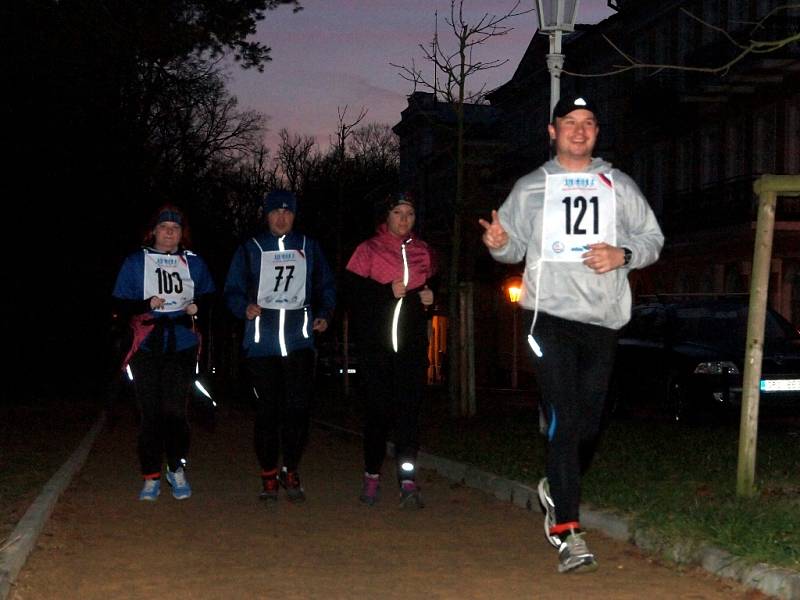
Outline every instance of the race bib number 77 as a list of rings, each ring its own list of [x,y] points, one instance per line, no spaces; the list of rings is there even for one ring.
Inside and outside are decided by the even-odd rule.
[[[581,256],[589,249],[590,244],[601,242],[616,246],[616,199],[611,175],[591,173],[547,174],[545,191],[541,256],[544,261],[582,262]]]

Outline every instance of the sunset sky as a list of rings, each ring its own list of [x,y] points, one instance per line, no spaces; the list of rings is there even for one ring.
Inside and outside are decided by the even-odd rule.
[[[270,12],[259,26],[257,38],[271,47],[273,60],[262,73],[230,68],[230,90],[239,98],[240,108],[257,110],[269,117],[268,145],[274,146],[279,129],[287,128],[291,134],[314,135],[321,148],[326,148],[337,124],[337,107],[349,106],[347,115],[353,119],[363,107],[369,111],[363,123],[396,124],[412,90],[411,84],[399,76],[399,69],[389,63],[411,66],[413,59],[418,67],[433,74],[433,67],[423,59],[419,45],[431,43],[435,26],[435,11],[439,11],[439,39],[443,47],[454,38],[444,21],[451,9],[448,0],[304,0],[304,10],[296,14],[285,8]],[[531,12],[511,20],[512,33],[492,39],[482,46],[478,58],[484,61],[508,59],[504,67],[477,74],[468,88],[477,90],[485,82],[490,89],[508,81],[517,67],[537,27],[536,13]],[[483,14],[501,15],[513,8],[514,0],[465,0],[465,20],[475,24]],[[605,0],[582,0],[577,21],[585,23],[594,23],[612,14]],[[536,6],[534,0],[525,0],[516,11],[520,12]]]

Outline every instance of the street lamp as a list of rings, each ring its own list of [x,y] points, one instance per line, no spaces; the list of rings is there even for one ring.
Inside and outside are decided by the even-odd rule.
[[[579,0],[536,0],[539,20],[539,32],[549,35],[550,51],[547,57],[547,64],[550,75],[550,112],[547,119],[552,118],[553,110],[560,97],[560,73],[563,67],[564,57],[561,51],[562,33],[573,31],[577,16]]]
[[[518,325],[517,321],[518,305],[522,292],[522,278],[519,276],[511,276],[506,279],[504,283],[504,290],[508,299],[512,304],[512,356],[511,389],[517,389],[518,385],[517,350],[518,342]]]

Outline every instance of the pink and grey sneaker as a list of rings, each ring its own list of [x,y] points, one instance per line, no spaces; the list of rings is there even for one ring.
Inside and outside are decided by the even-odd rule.
[[[401,483],[401,493],[400,504],[401,508],[412,509],[419,509],[424,507],[419,488],[414,480],[403,480]]]
[[[374,505],[378,501],[380,492],[380,474],[373,474],[365,473],[364,476],[362,490],[360,497],[359,496],[360,501],[370,506]]]

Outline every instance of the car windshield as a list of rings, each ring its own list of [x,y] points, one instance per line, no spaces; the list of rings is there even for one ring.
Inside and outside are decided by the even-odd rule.
[[[746,305],[690,305],[675,307],[672,321],[672,334],[676,341],[707,343],[712,342],[725,342],[738,346],[743,346],[746,339],[748,309]],[[772,312],[768,312],[765,324],[765,339],[769,341],[780,340],[795,336],[790,327],[783,323],[779,317]]]

